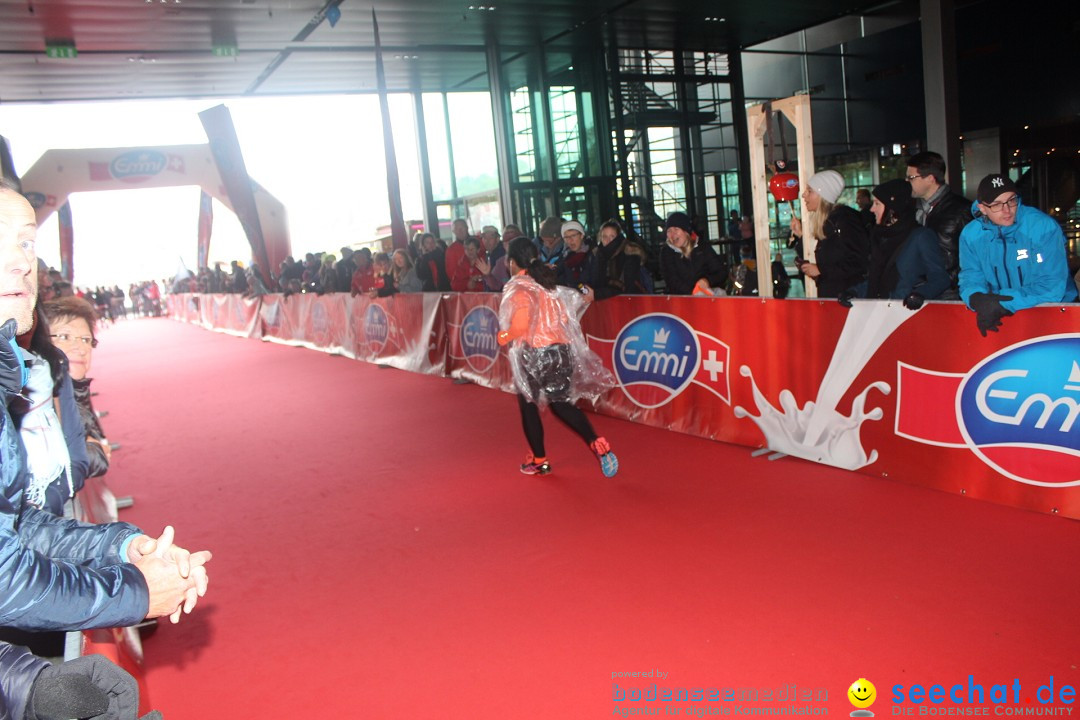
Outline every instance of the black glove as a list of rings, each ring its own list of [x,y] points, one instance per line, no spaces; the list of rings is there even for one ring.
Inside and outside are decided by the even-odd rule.
[[[59,665],[44,668],[32,685],[25,720],[69,720],[73,718],[91,718],[103,720],[137,720],[138,707],[138,687],[136,679],[101,655],[88,655]],[[161,713],[153,711],[139,720],[161,720]]]
[[[973,293],[969,298],[968,302],[970,306],[977,314],[977,326],[982,336],[986,337],[987,331],[997,332],[1003,317],[1010,316],[1014,313],[1002,307],[1001,302],[1012,300],[1013,296],[1007,296],[991,293]]]
[[[922,295],[916,292],[912,292],[903,299],[903,305],[910,310],[917,310],[923,306],[925,299]]]
[[[840,292],[837,298],[839,304],[847,308],[852,308],[852,299],[857,298],[857,293],[849,289]]]

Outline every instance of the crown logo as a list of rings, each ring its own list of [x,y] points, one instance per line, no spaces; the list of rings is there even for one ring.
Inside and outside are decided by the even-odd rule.
[[[660,328],[655,331],[654,334],[653,347],[660,348],[665,347],[670,335],[670,331]]]
[[[991,182],[992,186],[997,187],[1001,187],[1005,184],[1001,177],[994,177]]]
[[[477,318],[477,323],[481,329],[485,331],[489,329],[491,320],[490,316],[484,315],[479,315]]]

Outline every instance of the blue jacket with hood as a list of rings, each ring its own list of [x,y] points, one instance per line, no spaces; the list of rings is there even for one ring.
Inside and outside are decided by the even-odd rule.
[[[15,322],[11,319],[0,326],[0,392],[3,396],[3,408],[0,412],[0,625],[35,631],[47,631],[130,626],[142,620],[150,608],[147,584],[137,566],[123,561],[121,554],[124,543],[142,531],[127,523],[91,525],[60,517],[25,504],[26,461],[22,444],[7,409],[7,402],[21,391],[23,374],[21,355],[14,343]]]
[[[24,380],[23,357],[14,342],[16,323],[10,319],[0,327],[0,427],[0,625],[30,630],[60,630],[133,625],[144,617],[149,606],[148,589],[137,567],[122,562],[120,552],[124,542],[141,531],[130,524],[88,525],[65,519],[26,504],[23,497],[27,477],[25,451],[7,408],[12,398],[21,392]],[[22,647],[0,642],[0,720],[23,720],[34,680],[49,663]]]
[[[1010,296],[1014,299],[1000,303],[1005,309],[1014,312],[1043,303],[1073,302],[1078,298],[1077,290],[1068,273],[1064,235],[1056,220],[1037,209],[1018,204],[1014,224],[1000,227],[980,213],[976,202],[971,206],[974,220],[965,225],[960,237],[960,261],[959,286],[961,299],[970,306],[969,297],[975,293],[993,293]]]

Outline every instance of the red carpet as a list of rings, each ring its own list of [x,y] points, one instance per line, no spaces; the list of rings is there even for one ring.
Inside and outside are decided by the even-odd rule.
[[[95,360],[96,401],[111,441],[122,443],[108,480],[115,493],[137,498],[120,516],[153,532],[172,522],[183,546],[214,550],[209,595],[178,627],[165,624],[144,644],[152,703],[170,720],[218,718],[458,718],[607,717],[633,705],[703,714],[731,703],[613,703],[613,685],[643,687],[657,680],[612,675],[658,668],[672,687],[825,688],[829,715],[848,714],[847,686],[862,676],[877,684],[877,717],[888,716],[889,689],[896,684],[1010,683],[1019,677],[1026,693],[1045,683],[1080,685],[1080,524],[792,460],[752,459],[748,450],[594,416],[621,459],[620,475],[607,481],[584,446],[545,414],[554,475],[538,480],[516,472],[526,448],[512,396],[299,349],[216,334],[167,320],[138,320],[104,330]]]

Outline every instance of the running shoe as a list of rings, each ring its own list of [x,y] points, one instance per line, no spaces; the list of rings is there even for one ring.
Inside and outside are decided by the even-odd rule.
[[[541,463],[536,463],[534,455],[530,453],[526,457],[525,463],[520,466],[520,470],[523,474],[530,475],[546,475],[552,472],[551,466],[549,461],[545,460]]]
[[[605,438],[601,437],[589,444],[590,449],[596,454],[600,463],[603,474],[607,477],[613,477],[617,474],[619,465],[618,460]]]

